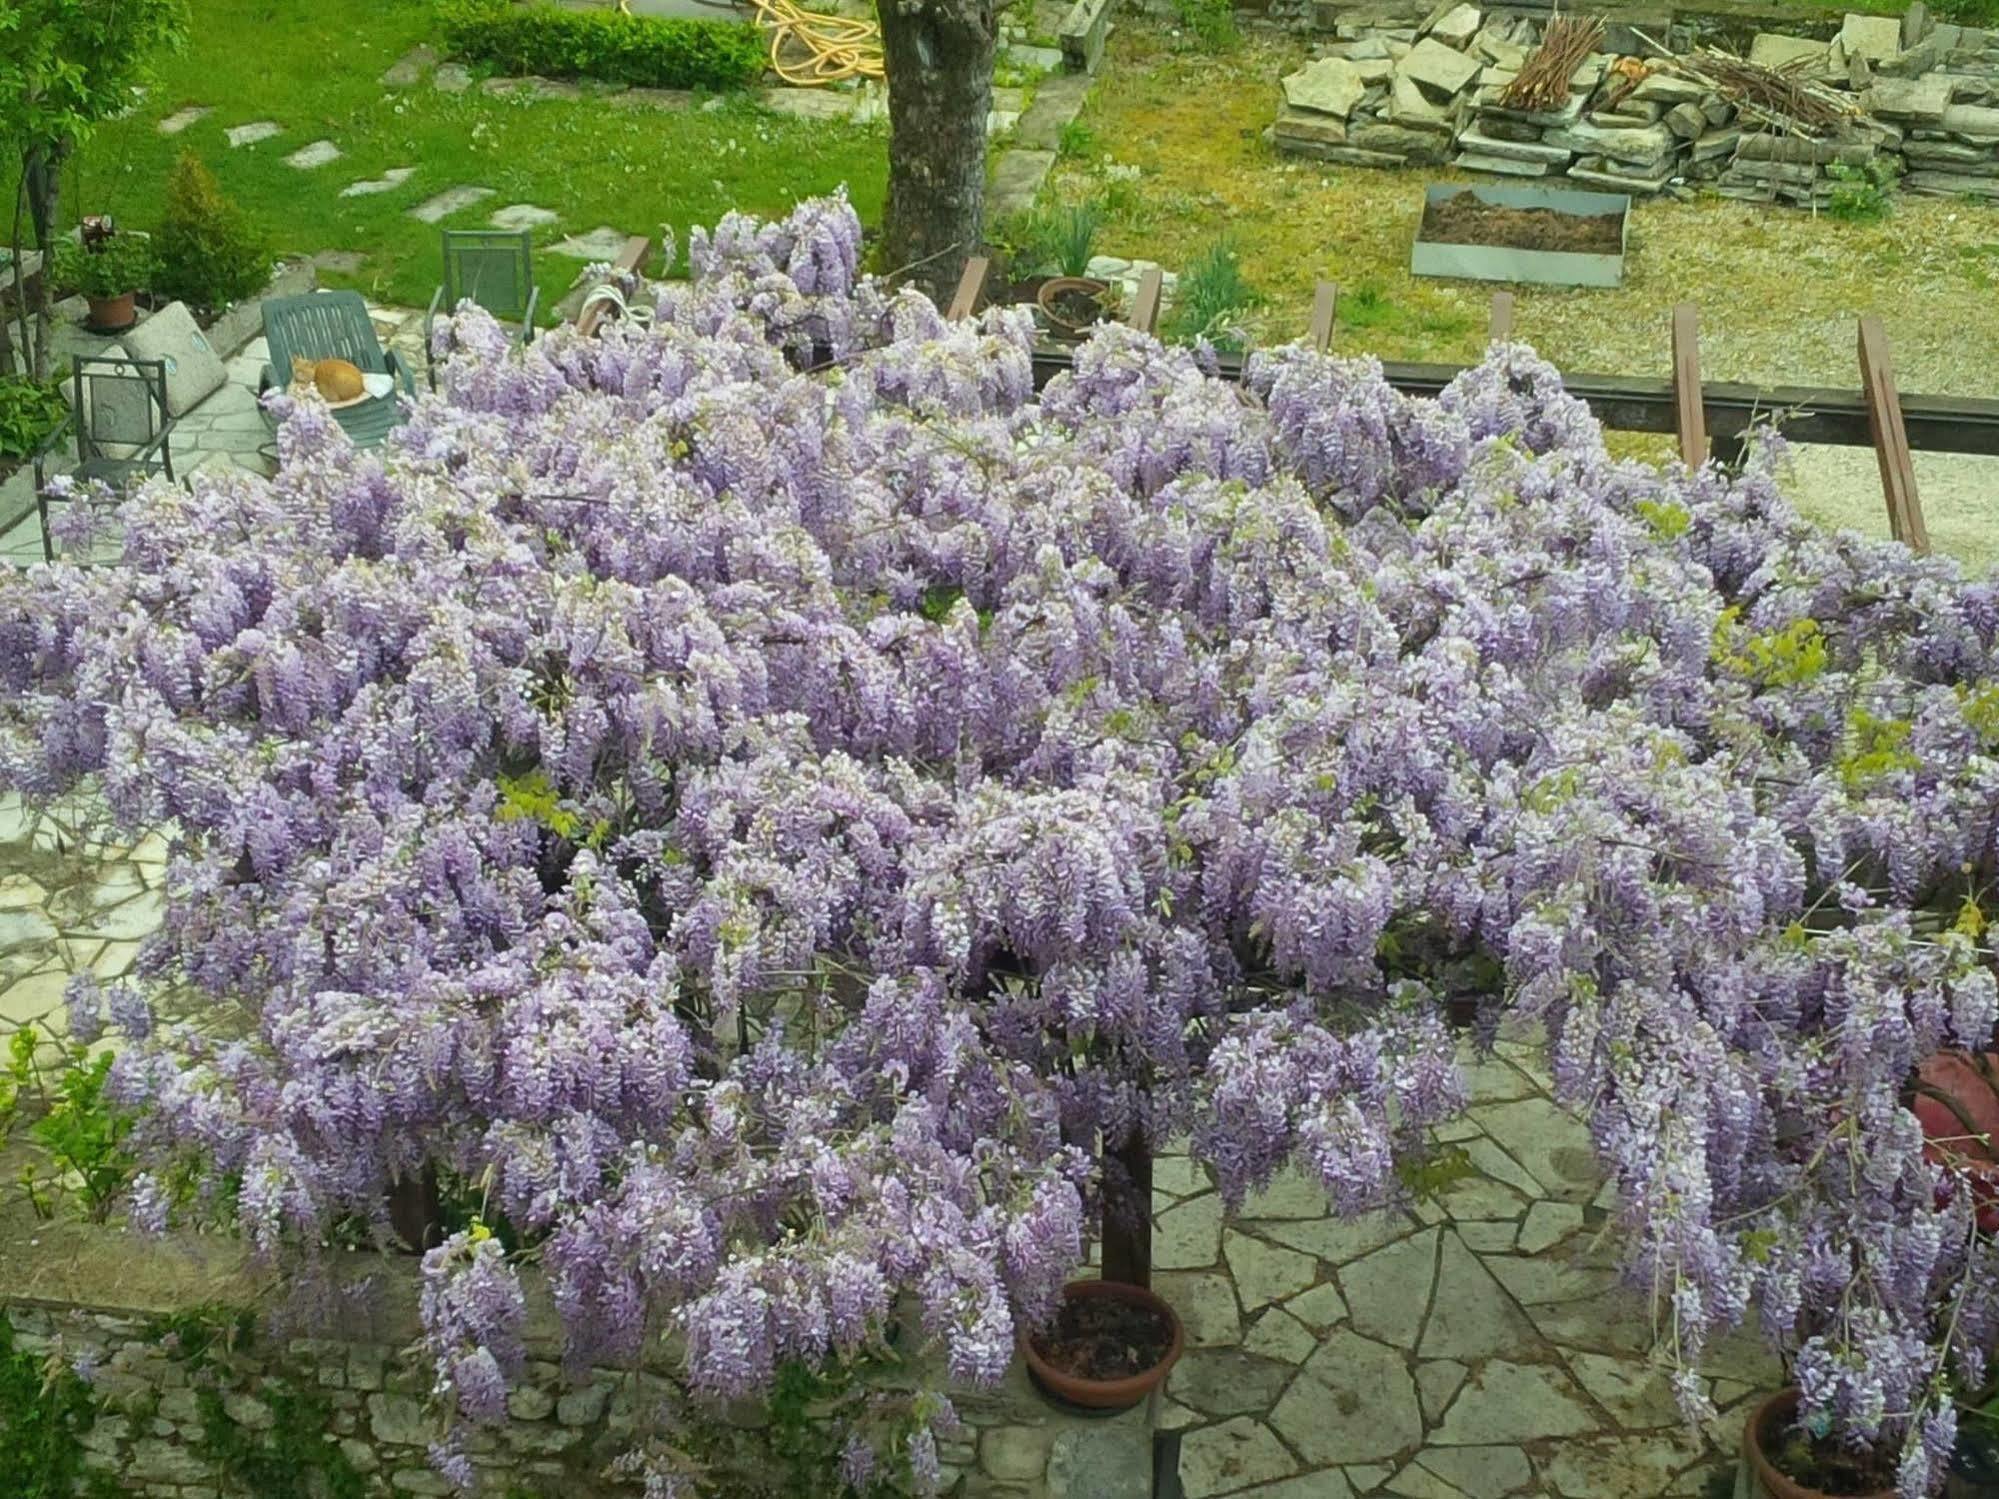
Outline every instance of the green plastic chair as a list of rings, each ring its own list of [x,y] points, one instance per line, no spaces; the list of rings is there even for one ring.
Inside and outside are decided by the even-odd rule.
[[[56,560],[49,524],[49,467],[65,436],[73,436],[77,459],[71,478],[100,482],[119,494],[132,484],[159,474],[174,481],[171,439],[175,421],[167,404],[167,362],[74,355],[70,412],[32,454],[35,493],[46,561]]]
[[[260,393],[289,386],[294,359],[344,358],[365,373],[391,374],[401,390],[334,410],[332,414],[358,447],[376,447],[402,422],[399,394],[417,395],[412,372],[392,350],[384,352],[362,295],[353,291],[323,291],[265,301],[263,309],[263,327],[270,355],[260,378]]]
[[[469,299],[501,321],[516,323],[515,341],[522,344],[532,340],[538,291],[532,272],[532,231],[446,230],[442,231],[445,282],[434,292],[425,319],[426,362],[430,387],[435,390],[437,361],[432,330],[439,315]]]

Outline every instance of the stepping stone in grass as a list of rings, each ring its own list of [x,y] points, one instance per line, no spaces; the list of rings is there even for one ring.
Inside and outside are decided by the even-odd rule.
[[[329,140],[321,140],[310,143],[284,158],[286,164],[298,170],[312,170],[338,159],[342,154],[339,148]]]
[[[601,226],[584,234],[567,238],[548,247],[552,253],[592,262],[613,262],[623,248],[628,236],[620,230],[607,226]]]
[[[403,56],[383,74],[380,81],[385,86],[397,87],[413,85],[419,82],[424,74],[438,62],[438,55],[431,47],[419,45]]]
[[[159,121],[156,127],[158,133],[165,135],[177,135],[211,112],[210,106],[190,106],[181,109]]]
[[[415,169],[399,167],[387,170],[381,178],[354,182],[342,189],[339,195],[343,197],[371,196],[387,192],[400,186],[414,175]]]
[[[446,217],[471,206],[493,195],[494,190],[488,187],[467,185],[449,188],[409,210],[410,216],[426,224],[436,224]]]
[[[437,90],[450,94],[462,93],[471,86],[472,80],[469,69],[458,63],[446,63],[437,68],[432,77],[432,84]]]
[[[358,252],[337,250],[324,250],[310,256],[311,263],[318,269],[348,274],[357,274],[366,263],[366,256]]]
[[[513,231],[533,229],[555,223],[559,218],[558,213],[530,204],[516,204],[502,208],[491,215],[489,222],[494,228]]]
[[[230,147],[239,148],[257,143],[280,134],[283,127],[272,121],[255,121],[227,129],[225,133]]]

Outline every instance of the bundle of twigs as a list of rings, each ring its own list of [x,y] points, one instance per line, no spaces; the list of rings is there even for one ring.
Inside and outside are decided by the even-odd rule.
[[[1605,32],[1602,19],[1558,15],[1550,20],[1539,47],[1525,61],[1515,79],[1503,90],[1499,101],[1504,107],[1533,112],[1562,110],[1568,103],[1572,76],[1590,54],[1595,51]]]
[[[1781,132],[1816,136],[1836,131],[1861,112],[1853,98],[1804,75],[1812,64],[1804,59],[1778,70],[1755,64],[1733,54],[1706,48],[1686,56],[1672,56],[1651,37],[1638,34],[1664,57],[1654,63],[1655,69],[1670,72],[1705,86],[1734,106],[1740,115]]]

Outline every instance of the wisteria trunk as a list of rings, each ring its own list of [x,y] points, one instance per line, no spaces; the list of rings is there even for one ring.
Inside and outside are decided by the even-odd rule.
[[[435,1169],[428,1166],[416,1177],[403,1176],[395,1180],[389,1191],[388,1211],[392,1227],[406,1248],[415,1253],[421,1253],[442,1242],[445,1237],[440,1189]]]
[[[1150,1147],[1136,1131],[1113,1156],[1119,1170],[1107,1172],[1106,1201],[1103,1219],[1102,1278],[1150,1289],[1152,1274],[1152,1232],[1153,1162]]]
[[[889,92],[890,139],[884,270],[919,286],[941,304],[949,296],[965,257],[975,252],[982,239],[986,136],[997,36],[997,7],[989,0],[882,0],[879,11]]]

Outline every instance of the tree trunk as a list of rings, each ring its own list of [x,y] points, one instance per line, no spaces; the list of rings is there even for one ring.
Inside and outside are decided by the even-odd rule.
[[[66,138],[29,151],[23,164],[28,188],[28,207],[43,258],[42,273],[36,283],[35,310],[35,338],[31,371],[35,379],[48,378],[51,334],[50,290],[54,271],[55,220],[59,204],[61,167],[71,144]]]
[[[885,213],[886,269],[922,287],[941,307],[948,299],[967,257],[976,251],[982,240],[987,116],[990,112],[998,20],[995,0],[879,0],[890,122],[888,199]]]
[[[1102,1228],[1102,1279],[1151,1288],[1153,1169],[1152,1154],[1141,1132],[1135,1131],[1113,1157],[1120,1170],[1105,1172],[1105,1203]]]
[[[391,1225],[406,1250],[419,1254],[442,1242],[444,1237],[440,1186],[434,1167],[426,1165],[420,1175],[399,1177],[393,1180],[389,1193],[388,1209]]]

